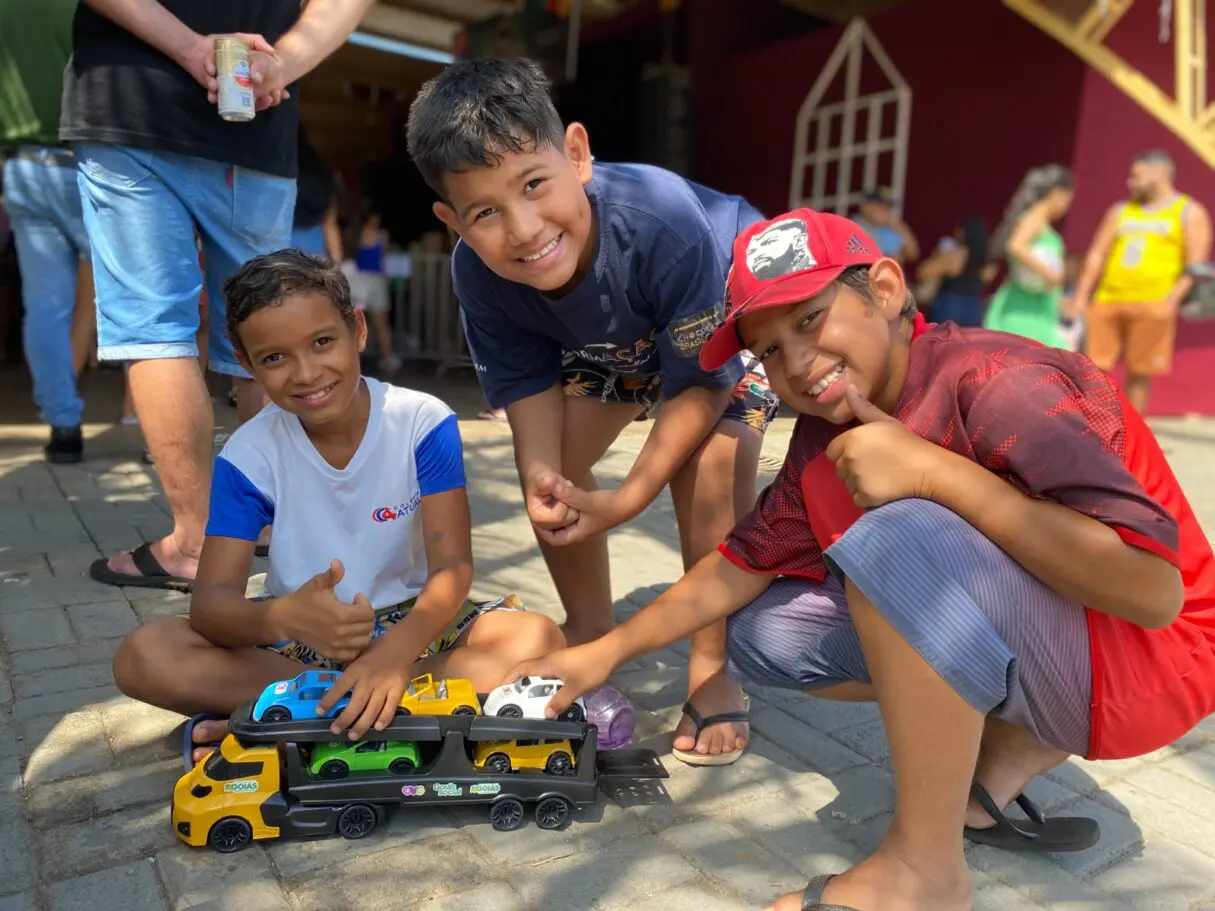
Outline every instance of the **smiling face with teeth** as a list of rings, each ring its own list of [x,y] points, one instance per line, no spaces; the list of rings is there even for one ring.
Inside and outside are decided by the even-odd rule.
[[[240,346],[239,358],[242,364],[265,389],[269,399],[285,411],[297,415],[310,436],[361,437],[360,421],[365,425],[370,398],[362,381],[359,357],[366,345],[367,331],[363,313],[355,312],[352,326],[324,294],[311,292],[287,295],[274,304],[252,312],[239,326]]]
[[[739,331],[748,349],[761,358],[774,391],[797,412],[845,425],[854,419],[845,397],[848,385],[855,385],[862,396],[887,411],[893,410],[906,375],[911,323],[900,315],[908,296],[901,269],[890,260],[881,260],[868,268],[854,267],[816,296],[800,302],[749,309],[738,321]]]
[[[539,146],[524,153],[508,152],[500,154],[497,164],[448,174],[444,179],[447,201],[434,203],[435,214],[459,236],[493,272],[505,279],[558,297],[574,287],[588,271],[595,254],[593,210],[585,189],[592,173],[589,139],[583,125],[575,123],[566,128],[563,147]]]

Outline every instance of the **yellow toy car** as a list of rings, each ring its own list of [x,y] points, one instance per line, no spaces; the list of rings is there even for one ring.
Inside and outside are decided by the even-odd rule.
[[[481,706],[473,683],[466,679],[444,679],[436,682],[430,673],[412,679],[402,696],[397,711],[397,715],[481,715]]]
[[[547,740],[483,741],[477,742],[474,748],[474,767],[479,770],[502,774],[521,769],[541,770],[554,775],[568,775],[574,772],[573,750],[568,739]]]

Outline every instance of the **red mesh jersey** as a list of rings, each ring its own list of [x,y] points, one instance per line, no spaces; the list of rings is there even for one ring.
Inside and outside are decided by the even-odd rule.
[[[894,416],[918,435],[981,464],[1030,495],[1057,502],[1111,526],[1127,543],[1153,552],[1181,568],[1187,602],[1179,619],[1165,630],[1149,630],[1089,609],[1094,701],[1089,758],[1134,756],[1170,743],[1215,710],[1215,556],[1150,429],[1129,406],[1112,380],[1084,357],[1003,334],[916,323],[907,377]],[[823,553],[861,514],[823,452],[833,437],[847,429],[802,416],[796,424],[786,460],[776,479],[720,548],[725,557],[752,571],[822,580],[828,573]]]

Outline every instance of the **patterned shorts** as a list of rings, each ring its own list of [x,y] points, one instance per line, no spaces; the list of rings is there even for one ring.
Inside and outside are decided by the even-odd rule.
[[[578,353],[565,352],[563,356],[563,382],[565,395],[594,397],[605,403],[636,404],[650,411],[658,405],[661,383],[660,376],[627,376],[581,357]],[[763,433],[779,411],[780,400],[771,389],[762,363],[751,353],[743,352],[745,374],[735,387],[722,419],[747,424]]]
[[[487,602],[466,601],[456,615],[440,634],[419,656],[418,660],[453,649],[457,641],[476,619],[490,611],[501,610],[524,610],[522,600],[512,594]],[[340,671],[344,668],[341,663],[320,654],[314,649],[297,641],[285,640],[262,647],[310,667]],[[414,606],[416,599],[411,599],[401,604],[377,611],[372,640],[378,638],[402,620]]]

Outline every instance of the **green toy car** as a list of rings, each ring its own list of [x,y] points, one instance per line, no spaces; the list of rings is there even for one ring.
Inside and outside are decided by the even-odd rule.
[[[387,771],[394,775],[406,775],[412,773],[420,764],[418,746],[413,742],[361,741],[354,744],[330,743],[320,743],[313,747],[309,770],[314,778],[333,780],[345,778],[353,771]]]

